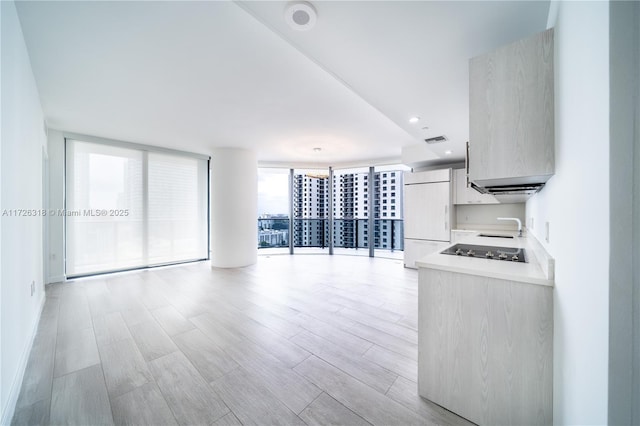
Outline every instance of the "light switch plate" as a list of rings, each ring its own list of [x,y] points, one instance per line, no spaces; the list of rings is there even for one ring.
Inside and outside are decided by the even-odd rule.
[[[547,222],[545,222],[545,240],[548,244],[550,242],[549,233],[550,224],[547,220]]]

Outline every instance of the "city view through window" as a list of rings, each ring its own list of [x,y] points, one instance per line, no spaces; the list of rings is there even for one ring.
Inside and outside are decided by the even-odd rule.
[[[258,248],[273,252],[289,252],[290,241],[296,251],[304,252],[312,248],[316,253],[328,250],[330,240],[329,219],[332,214],[333,247],[351,254],[368,255],[369,244],[373,244],[375,249],[385,251],[403,251],[403,172],[408,168],[399,165],[376,168],[371,183],[368,168],[333,170],[333,181],[329,182],[329,170],[307,170],[295,169],[293,173],[292,196],[289,196],[290,169],[260,168],[258,174]],[[293,217],[292,236],[289,222],[292,211]],[[371,214],[374,219],[373,226],[368,222]]]
[[[283,169],[259,168],[258,174],[258,248],[286,248],[285,252],[288,252],[289,240],[289,214],[290,210],[289,195],[289,169]]]

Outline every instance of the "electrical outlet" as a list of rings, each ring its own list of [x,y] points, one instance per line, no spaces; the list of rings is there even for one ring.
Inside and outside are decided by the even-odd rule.
[[[56,254],[54,253],[52,254],[51,255],[51,260],[54,261],[56,260]]]
[[[33,296],[35,292],[35,283],[36,282],[32,281],[31,286],[31,296]]]
[[[533,230],[534,228],[534,217],[531,217],[530,220],[530,229]]]
[[[550,224],[547,220],[547,222],[545,222],[545,240],[548,244],[550,241],[549,234],[549,230]]]

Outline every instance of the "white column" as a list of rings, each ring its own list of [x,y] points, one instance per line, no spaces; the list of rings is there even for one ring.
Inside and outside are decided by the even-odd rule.
[[[212,267],[230,268],[247,266],[256,263],[257,259],[257,161],[254,151],[231,148],[217,148],[212,151],[211,160],[211,263]]]

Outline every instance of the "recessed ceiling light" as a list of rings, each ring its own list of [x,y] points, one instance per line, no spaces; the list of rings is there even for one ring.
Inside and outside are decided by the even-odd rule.
[[[315,152],[319,152],[323,149],[320,147],[314,147],[313,150]]]
[[[420,119],[420,117],[416,116],[414,116],[409,119],[410,124],[411,123],[417,123]]]
[[[451,150],[446,150],[445,153],[445,155],[450,155],[454,152]]]
[[[293,29],[299,31],[306,31],[311,29],[315,24],[317,20],[317,13],[312,4],[304,1],[297,1],[299,2],[294,2],[288,5],[285,10],[285,19],[288,25]]]

